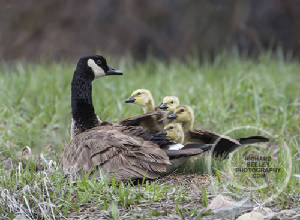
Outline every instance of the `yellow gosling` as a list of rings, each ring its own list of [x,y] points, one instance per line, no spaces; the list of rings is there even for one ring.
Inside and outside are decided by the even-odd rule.
[[[179,99],[178,97],[174,96],[167,96],[163,98],[163,100],[162,104],[158,107],[163,110],[167,110],[173,113],[178,105],[180,104]]]
[[[167,137],[169,138],[176,143],[183,144],[184,142],[184,132],[181,124],[177,123],[170,123],[164,127],[164,129],[166,132]]]
[[[138,89],[134,91],[129,98],[125,100],[125,103],[132,103],[138,105],[142,107],[145,114],[146,113],[151,112],[155,110],[154,100],[150,91],[146,89]]]

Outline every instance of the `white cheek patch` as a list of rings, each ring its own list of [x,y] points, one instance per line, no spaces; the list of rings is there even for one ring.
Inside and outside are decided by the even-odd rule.
[[[181,144],[172,144],[174,145],[170,145],[168,149],[171,150],[179,150],[183,148],[185,146]]]
[[[101,67],[97,65],[93,59],[88,59],[88,66],[93,70],[95,77],[95,78],[99,78],[100,77],[105,76],[105,72],[104,71]]]

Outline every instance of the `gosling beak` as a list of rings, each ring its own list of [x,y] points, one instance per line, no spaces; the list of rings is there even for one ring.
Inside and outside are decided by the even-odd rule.
[[[163,130],[159,132],[158,131],[157,135],[163,135],[163,136],[167,135],[167,131],[165,130]]]
[[[120,70],[116,70],[112,68],[109,66],[108,67],[108,71],[104,74],[107,75],[123,75],[122,71]]]
[[[125,100],[125,103],[134,103],[136,99],[132,96],[129,97],[129,98]]]
[[[161,109],[166,110],[168,108],[166,104],[164,103],[160,103],[162,104],[158,107]]]
[[[166,118],[171,119],[176,119],[177,115],[176,116],[176,112],[173,113],[167,116],[169,117]]]

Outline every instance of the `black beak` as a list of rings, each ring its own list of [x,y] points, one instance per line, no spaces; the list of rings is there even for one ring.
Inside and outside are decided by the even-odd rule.
[[[129,97],[129,98],[125,100],[125,103],[134,103],[136,99],[132,96]]]
[[[122,71],[118,70],[116,70],[112,68],[109,66],[108,67],[108,71],[104,74],[107,75],[123,75]]]
[[[176,112],[173,113],[167,116],[169,117],[166,118],[171,119],[176,119],[177,115],[176,116]]]
[[[166,134],[167,136],[167,131],[165,130],[163,130],[159,132],[156,134],[160,136],[161,135],[165,136]]]
[[[168,108],[166,104],[164,103],[160,103],[162,104],[158,107],[161,109],[166,110]]]

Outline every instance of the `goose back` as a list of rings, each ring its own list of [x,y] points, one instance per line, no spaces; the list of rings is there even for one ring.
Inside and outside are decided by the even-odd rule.
[[[166,173],[168,164],[170,166],[169,158],[164,150],[160,149],[156,144],[139,137],[126,135],[122,131],[122,126],[117,127],[110,125],[104,125],[86,131],[75,136],[69,144],[64,149],[61,165],[65,173],[74,174],[92,170],[95,172],[99,168],[109,177],[115,176],[115,178],[119,180],[138,179],[145,177],[149,179],[154,179]]]
[[[167,117],[169,113],[169,111],[167,111],[157,110],[157,111],[146,113],[143,114],[130,117],[119,122],[119,124],[126,126],[140,126],[149,131],[156,132],[163,130],[164,126],[167,122],[168,121]]]

